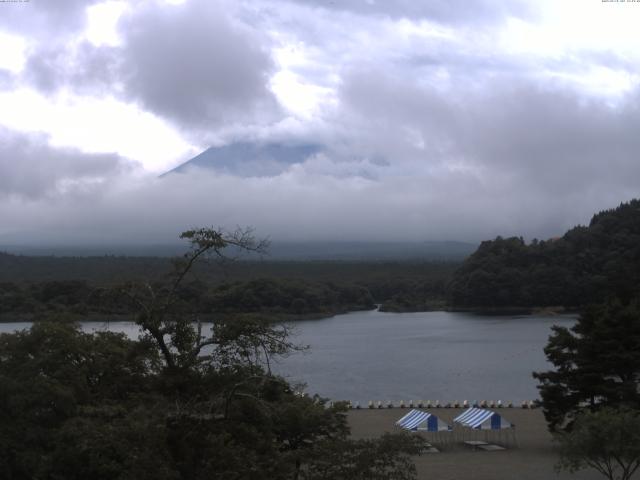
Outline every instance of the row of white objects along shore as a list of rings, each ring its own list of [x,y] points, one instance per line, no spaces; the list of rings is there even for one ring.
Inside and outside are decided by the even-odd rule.
[[[478,402],[476,401],[470,402],[466,400],[462,402],[456,401],[452,402],[426,401],[410,401],[406,402],[402,400],[395,402],[390,400],[385,402],[372,400],[368,402],[367,408],[371,409],[394,408],[468,408],[472,407],[477,408],[517,408],[513,402],[506,402],[504,403],[500,400],[495,401],[491,400],[490,401],[484,400]],[[538,402],[531,400],[524,400],[519,405],[520,408],[531,409],[538,407]],[[354,402],[348,401],[349,408],[356,409],[365,408],[358,402]]]

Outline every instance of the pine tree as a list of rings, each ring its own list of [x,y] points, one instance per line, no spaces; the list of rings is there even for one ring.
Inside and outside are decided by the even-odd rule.
[[[533,374],[540,382],[539,388],[546,418],[552,431],[562,430],[571,425],[577,414],[585,409],[596,410],[604,406],[626,406],[634,408],[640,407],[640,394],[638,390],[640,379],[640,304],[637,300],[624,304],[617,300],[612,300],[608,303],[588,308],[575,325],[569,329],[555,326],[545,350],[548,360],[555,366],[555,370]]]

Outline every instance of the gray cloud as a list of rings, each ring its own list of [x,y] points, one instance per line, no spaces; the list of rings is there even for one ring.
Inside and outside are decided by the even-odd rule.
[[[77,36],[87,27],[87,8],[99,2],[99,0],[61,0],[56,2],[46,1],[36,1],[21,3],[3,3],[0,18],[0,29],[23,37],[28,43],[26,62],[22,73],[10,76],[13,83],[22,86],[29,85],[46,94],[51,94],[62,88],[67,88],[79,94],[91,93],[97,95],[110,92],[117,79],[114,70],[117,65],[117,57],[112,49],[105,47],[95,47],[85,40],[78,40]]]
[[[172,5],[150,2],[135,4],[118,24],[122,39],[121,46],[95,46],[86,41],[70,44],[66,35],[53,35],[51,41],[42,38],[31,50],[22,78],[42,92],[50,94],[62,88],[71,88],[75,93],[95,95],[109,94],[139,104],[145,109],[169,120],[189,135],[209,135],[223,124],[271,122],[281,117],[277,102],[268,87],[274,65],[269,52],[268,37],[256,29],[230,18],[228,5],[221,1],[190,0],[184,4]],[[63,32],[72,32],[86,16],[83,2],[71,2],[65,5],[69,12],[68,21],[58,17]],[[38,7],[38,17],[50,21],[52,13],[49,9]],[[38,27],[37,23],[22,30],[22,34]]]
[[[49,39],[58,38],[83,27],[86,21],[85,9],[99,0],[56,0],[51,1],[8,2],[1,4],[0,17],[0,28],[21,35],[26,35],[32,38],[38,38]]]
[[[42,92],[50,94],[64,87],[71,87],[75,93],[99,95],[107,93],[113,93],[120,79],[119,70],[120,64],[118,48],[110,47],[96,47],[85,40],[72,49],[63,44],[42,44],[27,60],[23,77],[29,83]]]
[[[250,179],[221,175],[208,171],[195,171],[184,175],[147,180],[136,185],[119,185],[88,201],[80,202],[66,196],[55,202],[9,200],[0,206],[0,216],[6,220],[0,228],[0,243],[24,242],[89,244],[122,243],[160,243],[173,241],[180,231],[198,225],[228,226],[253,225],[258,233],[279,240],[403,240],[446,239],[479,240],[493,237],[498,234],[546,237],[562,233],[566,227],[588,220],[596,203],[598,208],[611,207],[625,199],[619,191],[612,202],[572,195],[575,191],[561,197],[545,198],[533,189],[516,190],[523,185],[487,184],[482,178],[462,172],[397,176],[376,180],[353,177],[341,178],[316,172],[308,165],[296,167],[276,177]]]
[[[639,123],[638,90],[614,108],[602,100],[587,99],[577,91],[506,76],[447,96],[431,85],[418,85],[410,78],[375,69],[352,70],[345,78],[339,94],[340,109],[322,125],[331,124],[330,132],[319,130],[315,138],[325,138],[331,152],[305,160],[267,178],[242,178],[202,169],[115,191],[101,201],[98,210],[85,211],[82,206],[72,207],[73,226],[64,221],[65,229],[95,221],[95,232],[101,224],[113,237],[141,241],[171,241],[180,230],[195,225],[254,225],[260,233],[278,239],[346,239],[405,240],[440,239],[481,240],[501,234],[544,238],[557,235],[576,224],[587,222],[593,213],[634,197],[640,186],[640,164],[635,160],[639,142],[633,128]]]
[[[425,179],[425,190],[434,188],[428,177],[465,179],[469,190],[466,196],[443,194],[442,205],[448,211],[459,213],[483,204],[482,222],[500,224],[492,216],[494,211],[507,215],[501,231],[514,233],[514,225],[528,236],[543,236],[561,232],[604,206],[610,206],[637,195],[640,188],[640,163],[636,160],[640,141],[634,130],[640,121],[639,90],[635,91],[614,107],[602,99],[588,99],[577,92],[521,79],[516,83],[507,78],[493,81],[482,88],[456,92],[455,96],[442,95],[436,88],[417,87],[411,79],[399,79],[378,71],[354,72],[344,84],[341,94],[343,109],[340,118],[348,118],[342,129],[361,132],[359,142],[385,154],[390,163],[385,175],[398,176],[409,171]],[[501,201],[511,206],[495,205]],[[508,216],[504,210],[514,210]]]
[[[178,232],[195,225],[254,225],[259,233],[280,240],[481,240],[501,234],[545,238],[563,233],[566,229],[589,220],[593,213],[634,197],[640,185],[640,167],[634,158],[638,148],[632,128],[639,123],[636,94],[621,108],[614,109],[601,102],[585,102],[573,92],[544,89],[534,85],[495,85],[485,93],[472,92],[448,101],[426,89],[411,88],[381,75],[353,75],[344,87],[342,114],[334,128],[351,132],[345,151],[356,155],[361,145],[372,143],[371,151],[384,152],[385,161],[345,160],[344,156],[321,155],[293,165],[274,177],[243,178],[207,170],[193,170],[185,174],[116,185],[92,202],[80,203],[63,198],[54,205],[31,202],[18,208],[8,202],[0,210],[2,216],[26,232],[41,220],[48,239],[62,243],[70,241],[71,231],[76,242],[170,242]],[[369,77],[366,90],[356,88]],[[411,143],[420,136],[423,145]]]
[[[640,146],[640,137],[634,134],[635,125],[640,121],[639,96],[637,90],[620,106],[612,107],[603,101],[587,100],[567,90],[547,91],[542,87],[521,86],[503,86],[502,93],[494,93],[478,102],[474,115],[465,115],[464,141],[458,143],[466,156],[485,166],[509,171],[511,175],[539,184],[541,192],[560,194],[565,191],[587,191],[595,185],[606,185],[610,187],[637,191],[640,186],[640,166],[636,154]]]
[[[518,2],[369,2],[275,1],[232,4],[191,0],[182,6],[140,4],[119,24],[123,42],[121,47],[95,47],[85,42],[67,50],[63,41],[40,44],[29,59],[24,78],[45,93],[69,87],[75,92],[99,95],[109,92],[173,122],[186,135],[300,144],[323,144],[325,152],[300,162],[249,163],[220,171],[199,170],[162,178],[131,179],[120,174],[127,162],[112,155],[92,156],[49,148],[44,138],[1,133],[0,191],[6,199],[0,206],[0,238],[33,238],[40,231],[48,240],[97,242],[118,241],[161,242],[173,240],[178,232],[194,225],[254,225],[259,233],[276,239],[479,240],[500,235],[552,236],[589,219],[594,212],[638,195],[640,188],[639,90],[615,99],[588,93],[573,84],[555,79],[552,74],[581,75],[595,65],[633,73],[635,63],[612,52],[573,52],[548,58],[510,54],[492,46],[492,28],[507,17],[536,15]],[[305,57],[290,69],[310,84],[335,89],[335,102],[321,106],[308,118],[284,117],[267,85],[277,66],[271,50],[290,45]],[[455,35],[397,35],[398,18],[429,19],[447,26]],[[78,189],[106,179],[107,188],[88,187],[82,203],[77,201]],[[73,15],[69,25],[79,25],[81,14]]]
[[[29,85],[46,94],[52,94],[64,87],[75,93],[100,95],[106,93],[113,93],[113,88],[117,81],[116,70],[118,65],[117,53],[114,48],[94,46],[85,40],[78,40],[77,36],[84,30],[87,24],[87,8],[99,2],[99,0],[62,0],[54,2],[3,3],[0,18],[0,29],[23,37],[28,41],[27,56],[23,72],[12,77],[14,84]]]
[[[249,120],[261,108],[268,112],[276,107],[275,101],[267,87],[269,74],[274,69],[268,51],[261,43],[267,39],[246,28],[232,23],[225,10],[225,5],[218,2],[190,1],[183,5],[159,7],[154,5],[138,9],[120,24],[124,42],[121,76],[127,93],[132,99],[140,101],[146,108],[175,120],[180,124],[208,128],[239,119]]]
[[[507,16],[529,16],[533,14],[531,6],[521,1],[502,2],[498,0],[438,0],[426,1],[404,0],[300,0],[295,2],[331,10],[343,10],[366,15],[385,15],[394,18],[400,18],[405,17],[417,19],[423,18],[442,23],[475,23],[500,20]]]
[[[15,83],[14,84],[15,79],[13,75],[7,70],[0,69],[0,91],[4,90],[8,90],[14,87]]]
[[[72,149],[53,148],[48,145],[46,137],[39,135],[27,135],[0,128],[0,197],[6,202],[9,196],[30,201],[44,198],[49,199],[67,195],[72,196],[76,194],[93,190],[116,176],[132,170],[133,165],[116,155],[110,154],[85,154]]]

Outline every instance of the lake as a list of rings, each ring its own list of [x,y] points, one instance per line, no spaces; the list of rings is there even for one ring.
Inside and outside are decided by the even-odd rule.
[[[371,400],[438,400],[442,402],[469,400],[497,400],[518,402],[538,398],[535,380],[531,376],[532,371],[549,369],[543,351],[553,324],[571,326],[576,320],[571,316],[480,316],[471,314],[446,312],[390,313],[369,311],[351,313],[320,320],[293,322],[296,343],[310,346],[309,350],[278,361],[273,368],[293,382],[305,381],[309,394],[318,393],[329,398],[359,401],[362,405]],[[109,329],[137,337],[138,327],[130,322],[110,322]],[[0,333],[29,327],[28,323],[0,323]],[[104,323],[83,323],[83,329],[88,332],[107,328]]]

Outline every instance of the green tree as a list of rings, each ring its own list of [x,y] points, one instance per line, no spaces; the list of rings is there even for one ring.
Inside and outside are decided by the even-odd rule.
[[[127,416],[131,406],[144,404],[153,389],[153,377],[157,372],[158,358],[155,346],[126,339],[123,335],[106,332],[91,335],[83,333],[73,323],[35,323],[29,331],[0,335],[0,452],[0,477],[11,479],[28,479],[45,477],[44,472],[56,471],[64,462],[56,454],[64,445],[73,446],[78,453],[91,437],[79,438],[72,445],[65,441],[73,430],[72,426],[79,418],[91,423],[89,430],[102,422],[104,410],[120,411],[120,417]],[[95,436],[108,436],[112,430],[110,422],[104,421]],[[129,430],[138,425],[133,415],[124,424]],[[88,475],[83,478],[105,478],[99,475]]]
[[[640,412],[636,410],[604,408],[596,412],[584,412],[577,417],[571,431],[563,433],[557,436],[560,446],[561,459],[557,468],[574,472],[590,466],[610,480],[629,480],[640,465]]]
[[[264,253],[269,243],[265,240],[257,240],[253,235],[252,229],[238,229],[230,233],[210,228],[202,228],[185,231],[179,237],[188,241],[191,247],[183,256],[174,260],[173,269],[169,276],[168,283],[155,286],[149,282],[142,283],[131,283],[122,290],[140,311],[137,322],[142,328],[146,338],[156,342],[167,369],[179,373],[205,361],[200,355],[201,350],[217,341],[203,337],[202,327],[197,311],[178,301],[178,293],[184,282],[198,261],[213,256],[219,260],[228,258],[223,251],[230,248],[237,252],[251,252]]]
[[[287,330],[258,315],[219,318],[207,333],[189,302],[182,301],[179,292],[197,262],[209,254],[222,258],[226,248],[260,251],[261,247],[245,229],[228,235],[209,229],[199,229],[182,234],[192,244],[189,252],[178,261],[167,282],[129,284],[124,290],[127,299],[138,306],[142,336],[137,342],[113,333],[85,334],[72,322],[35,323],[30,330],[0,336],[0,477],[12,480],[30,480],[34,478],[120,480],[136,479],[185,480],[225,479],[242,480],[316,478],[321,465],[333,472],[328,478],[412,479],[416,476],[409,455],[416,452],[417,439],[408,443],[406,437],[354,442],[349,437],[344,405],[328,405],[322,398],[302,396],[270,370],[272,356],[287,355],[295,346],[289,342]]]
[[[616,296],[627,301],[637,294],[640,287],[640,199],[621,204],[618,208],[601,212],[593,216],[588,227],[578,226],[566,232],[562,237],[543,241],[534,241],[527,246],[521,237],[503,238],[482,242],[475,253],[469,256],[455,273],[449,285],[449,297],[452,305],[465,307],[534,306],[550,306],[583,307],[591,303],[603,301],[610,296]]]
[[[539,389],[546,418],[552,431],[565,429],[584,408],[594,410],[606,406],[619,406],[640,407],[640,306],[637,300],[624,304],[616,299],[604,304],[588,308],[580,317],[575,325],[569,329],[562,327],[553,327],[553,332],[545,349],[548,360],[555,366],[554,370],[532,374],[540,381]]]
[[[418,437],[405,433],[403,434],[385,434],[379,440],[367,439],[352,441],[342,439],[335,441],[322,441],[315,450],[309,462],[303,470],[301,476],[302,480],[323,480],[327,479],[338,480],[410,480],[415,478],[416,470],[410,455],[418,455],[424,443]]]
[[[270,366],[272,356],[286,355],[298,347],[288,341],[288,330],[283,326],[277,327],[263,317],[251,316],[219,319],[214,324],[210,335],[204,336],[198,318],[174,307],[175,294],[198,260],[211,254],[224,259],[224,249],[231,247],[237,250],[263,252],[266,243],[255,240],[250,230],[238,230],[230,235],[209,229],[186,231],[180,236],[190,241],[191,248],[175,266],[169,289],[158,290],[147,285],[141,290],[129,290],[129,297],[137,301],[142,309],[138,322],[146,334],[145,338],[156,342],[164,360],[165,395],[173,397],[180,408],[172,417],[170,432],[172,454],[182,478],[208,478],[214,471],[219,478],[297,478],[317,455],[317,450],[335,442],[350,445],[343,405],[328,407],[321,398],[299,397],[283,379],[273,376]],[[383,457],[387,460],[370,467],[368,471],[377,471],[380,478],[397,478],[397,472],[405,470],[407,448],[395,448]],[[362,467],[347,461],[342,467],[354,475]],[[272,290],[272,282],[255,282]],[[221,465],[225,466],[228,475],[221,474]],[[378,447],[377,441],[371,441],[367,446]],[[406,478],[412,478],[413,472],[409,468]],[[141,291],[147,296],[136,296]]]

